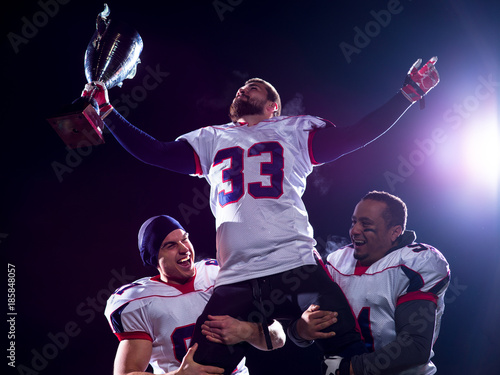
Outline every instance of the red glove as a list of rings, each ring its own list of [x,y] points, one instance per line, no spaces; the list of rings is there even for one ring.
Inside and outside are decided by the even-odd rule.
[[[402,94],[411,102],[414,102],[420,100],[434,87],[439,83],[439,75],[435,67],[435,63],[437,62],[437,57],[432,57],[419,71],[418,69],[422,61],[420,58],[413,65],[408,72],[402,88],[401,89]]]
[[[109,102],[108,94],[107,90],[105,86],[102,82],[95,81],[86,84],[81,96],[90,99],[88,100],[94,99],[99,107],[99,113],[102,119],[103,119],[113,110],[113,106]]]

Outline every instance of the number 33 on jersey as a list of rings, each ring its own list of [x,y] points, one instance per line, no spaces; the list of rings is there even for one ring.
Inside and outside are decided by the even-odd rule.
[[[315,242],[305,207],[301,198],[305,189],[307,176],[312,172],[314,163],[310,150],[310,138],[313,131],[326,125],[325,121],[312,116],[284,116],[272,118],[250,127],[245,124],[232,123],[202,128],[181,136],[180,140],[188,141],[198,157],[198,175],[207,179],[211,187],[210,200],[212,212],[216,218],[218,253],[217,257],[221,266],[217,285],[241,281],[243,276],[253,278],[308,264],[314,264],[313,247]],[[283,265],[284,256],[288,261],[287,266]]]
[[[236,124],[230,123],[225,125],[206,127],[187,134],[181,137],[192,145],[198,155],[200,163],[200,175],[204,175],[212,186],[217,186],[216,202],[222,207],[238,201],[247,194],[254,199],[277,199],[282,196],[285,188],[284,183],[285,178],[290,178],[292,173],[307,176],[311,171],[311,165],[308,141],[310,131],[318,127],[323,127],[326,122],[311,116],[294,116],[282,121],[283,117],[270,119],[262,122],[255,126],[249,127],[245,124]],[[298,193],[302,196],[303,188]]]

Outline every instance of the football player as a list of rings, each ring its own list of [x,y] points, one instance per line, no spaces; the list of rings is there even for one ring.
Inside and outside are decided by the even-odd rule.
[[[354,356],[350,359],[337,357],[328,359],[329,370],[325,374],[353,375],[376,374],[434,374],[437,370],[431,359],[434,354],[432,348],[437,338],[444,309],[444,296],[450,280],[449,266],[444,256],[431,245],[417,242],[415,233],[406,229],[407,209],[405,204],[400,198],[385,192],[373,191],[364,196],[354,209],[350,232],[351,244],[330,254],[327,259],[327,267],[333,278],[346,294],[360,325],[368,353]],[[320,322],[324,314],[316,306],[304,313],[296,328],[299,336],[307,340],[315,340],[317,331],[323,327],[316,327],[314,322]]]
[[[217,242],[217,259],[221,267],[217,277],[215,291],[198,321],[192,341],[200,344],[194,358],[197,362],[224,368],[226,375],[230,373],[245,354],[244,345],[234,345],[229,356],[228,348],[209,341],[201,332],[201,326],[209,315],[228,315],[262,323],[268,347],[271,346],[267,326],[275,317],[296,319],[312,304],[318,304],[325,310],[336,311],[339,317],[338,322],[328,329],[337,333],[317,342],[327,356],[335,354],[348,357],[364,350],[356,320],[342,290],[331,280],[314,249],[315,242],[307,211],[301,198],[306,186],[306,179],[315,165],[333,161],[371,142],[389,129],[413,103],[423,98],[440,80],[435,65],[437,58],[433,58],[419,70],[420,60],[412,66],[402,88],[385,104],[352,126],[336,127],[323,119],[312,116],[280,116],[281,102],[278,93],[272,85],[261,79],[250,79],[237,92],[230,109],[231,122],[223,125],[204,127],[186,134],[171,142],[158,141],[126,121],[110,104],[106,88],[100,82],[92,82],[86,86],[82,96],[93,96],[109,129],[126,150],[144,162],[184,174],[195,174],[206,179],[211,186],[211,209],[216,218]]]
[[[176,219],[163,215],[150,218],[142,226],[139,232],[139,247],[142,259],[145,265],[156,267],[159,273],[157,276],[143,278],[118,288],[109,299],[105,310],[105,314],[114,333],[120,341],[115,359],[114,374],[118,375],[146,373],[146,369],[149,363],[156,373],[181,374],[222,374],[224,369],[218,367],[201,365],[192,360],[198,345],[189,346],[196,320],[202,311],[213,292],[214,282],[219,269],[216,261],[212,259],[195,262],[195,253],[188,234]],[[215,316],[205,323],[211,327],[206,330],[210,332],[209,340],[229,345],[241,342],[267,351],[267,348],[261,327],[255,323],[245,322],[226,316]],[[273,348],[284,346],[285,334],[280,324],[276,322],[269,328],[272,336]],[[248,374],[244,359],[238,365],[234,373],[239,375]]]

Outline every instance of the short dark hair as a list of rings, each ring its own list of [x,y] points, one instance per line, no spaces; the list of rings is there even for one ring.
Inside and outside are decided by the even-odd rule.
[[[388,228],[399,225],[402,227],[402,231],[404,232],[406,228],[407,216],[407,207],[401,198],[386,192],[382,191],[371,191],[364,196],[361,200],[366,200],[368,199],[385,203],[387,207],[384,211],[382,215],[386,224]]]
[[[268,94],[267,96],[267,100],[274,102],[277,104],[277,109],[278,110],[274,111],[273,116],[280,116],[281,112],[281,102],[280,97],[276,89],[268,82],[260,78],[251,78],[245,82],[245,85],[256,82],[256,83],[260,83],[264,85]]]

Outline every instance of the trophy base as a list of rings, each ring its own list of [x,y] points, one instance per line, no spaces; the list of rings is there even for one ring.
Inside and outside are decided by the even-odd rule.
[[[83,147],[87,147],[91,145],[97,145],[105,143],[103,135],[104,123],[92,105],[84,98],[80,98],[70,105],[63,113],[47,119],[47,120],[59,136],[69,148],[74,149]]]

